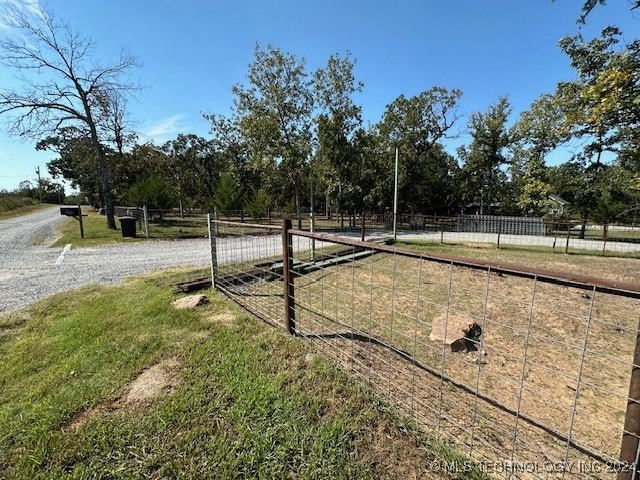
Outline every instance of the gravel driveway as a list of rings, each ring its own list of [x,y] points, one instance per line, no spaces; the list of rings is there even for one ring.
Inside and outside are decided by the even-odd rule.
[[[121,282],[126,276],[141,275],[162,268],[191,265],[204,268],[210,264],[209,239],[201,239],[177,241],[148,241],[132,243],[122,243],[90,248],[51,248],[47,246],[55,241],[55,227],[66,218],[60,215],[59,207],[52,207],[31,215],[0,221],[0,314],[4,314],[57,292],[74,289],[89,284],[112,284]]]

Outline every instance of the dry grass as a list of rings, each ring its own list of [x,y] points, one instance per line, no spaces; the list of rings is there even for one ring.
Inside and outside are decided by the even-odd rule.
[[[324,350],[404,407],[421,423],[439,431],[483,460],[556,461],[588,461],[585,451],[616,458],[619,450],[637,325],[638,300],[460,267],[391,254],[378,254],[363,260],[328,268],[300,277],[295,282],[297,332],[312,339]],[[428,340],[434,318],[466,315],[484,326],[482,352],[452,353],[446,345]],[[281,319],[282,283],[261,281],[243,288],[243,296],[251,299]],[[601,258],[593,260],[600,273],[635,281],[637,277],[626,264],[635,260],[616,259],[612,271],[602,272]],[[569,449],[565,438],[573,438]]]

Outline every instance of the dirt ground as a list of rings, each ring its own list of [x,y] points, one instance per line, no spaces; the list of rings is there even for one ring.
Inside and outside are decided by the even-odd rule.
[[[618,458],[637,329],[639,300],[596,291],[552,284],[541,281],[389,254],[378,254],[363,260],[327,268],[295,279],[296,326],[298,333],[312,339],[325,352],[356,373],[431,431],[436,431],[483,464],[489,473],[504,477],[505,462],[516,462],[515,478],[548,478],[564,474],[565,478],[584,478],[586,469],[592,478],[614,478],[613,473],[606,472],[606,462]],[[478,351],[454,353],[444,341],[429,339],[434,318],[459,329],[456,317],[475,320],[484,329]],[[242,289],[245,300],[255,295],[265,313],[281,318],[281,282],[259,281]]]
[[[130,383],[122,396],[112,402],[87,409],[80,412],[70,420],[66,428],[72,431],[76,431],[95,415],[105,413],[114,413],[121,410],[146,406],[160,396],[169,394],[176,386],[178,379],[174,373],[179,364],[176,358],[167,358],[145,369]]]

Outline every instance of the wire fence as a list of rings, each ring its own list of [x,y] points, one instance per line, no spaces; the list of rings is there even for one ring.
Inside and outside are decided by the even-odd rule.
[[[353,372],[427,430],[456,446],[459,451],[473,458],[484,472],[504,478],[636,478],[632,466],[638,454],[640,370],[639,322],[640,286],[537,271],[519,271],[496,264],[480,265],[452,258],[430,256],[378,243],[292,229],[286,220],[283,227],[210,220],[213,285],[262,319],[314,343],[316,347]],[[440,465],[460,475],[466,465]]]
[[[511,217],[480,215],[460,215],[456,217],[434,217],[405,215],[398,217],[398,227],[401,239],[440,243],[480,243],[493,245],[499,248],[510,245],[538,249],[545,249],[560,253],[583,253],[609,255],[640,256],[640,225],[632,221],[624,223],[618,222],[593,223],[561,219],[547,219],[532,217]]]
[[[548,251],[556,253],[594,254],[598,255],[640,257],[640,223],[633,218],[626,221],[596,222],[553,218],[497,216],[483,215],[429,216],[413,214],[401,214],[396,216],[395,229],[397,239],[401,241],[446,244],[481,244],[498,248],[514,247],[536,251]],[[379,214],[366,213],[358,215],[314,215],[313,220],[307,215],[293,221],[297,228],[312,231],[348,234],[362,239],[394,234],[394,219],[391,213]],[[224,220],[266,224],[281,223],[286,214],[274,211],[267,217],[254,219],[231,212]]]

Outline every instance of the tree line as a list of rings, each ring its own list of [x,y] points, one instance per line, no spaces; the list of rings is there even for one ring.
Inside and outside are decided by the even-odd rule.
[[[5,63],[25,73],[34,67],[52,71],[39,85],[29,82],[23,91],[0,91],[0,114],[12,115],[12,132],[36,138],[38,149],[55,151],[58,157],[47,164],[51,176],[67,180],[95,205],[106,205],[109,218],[114,201],[160,208],[242,210],[257,218],[274,209],[300,214],[311,209],[343,213],[382,212],[393,206],[395,149],[399,152],[398,186],[399,212],[446,215],[466,213],[543,216],[549,212],[551,194],[570,202],[572,214],[584,219],[610,221],[634,216],[640,206],[639,103],[640,40],[624,41],[620,29],[607,26],[596,39],[584,39],[580,34],[563,38],[559,44],[576,73],[574,80],[559,83],[554,91],[543,93],[515,119],[507,95],[496,99],[486,110],[471,114],[465,124],[459,112],[463,91],[435,85],[413,96],[400,95],[388,105],[378,122],[365,124],[357,99],[365,87],[355,76],[356,59],[349,53],[330,55],[325,66],[310,72],[304,59],[271,45],[257,45],[245,79],[232,87],[233,103],[230,114],[205,113],[210,126],[210,139],[184,133],[162,145],[141,143],[126,119],[126,99],[137,87],[127,76],[137,62],[126,51],[112,64],[97,64],[91,55],[93,43],[47,12],[42,23],[14,11],[15,26],[24,35],[2,42],[0,54]],[[547,165],[550,153],[569,144],[576,152],[559,165]],[[451,154],[446,143],[461,129],[468,131],[470,141]],[[586,1],[580,20],[584,22],[594,5]]]

